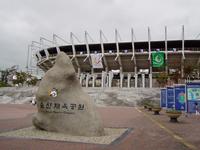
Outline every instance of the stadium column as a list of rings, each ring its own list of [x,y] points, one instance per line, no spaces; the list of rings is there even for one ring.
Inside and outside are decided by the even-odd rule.
[[[87,53],[87,55],[83,62],[86,62],[87,58],[89,61],[89,63],[91,67],[91,72],[92,74],[94,70],[93,69],[92,61],[90,55],[90,50],[88,42],[88,36],[89,36],[87,31],[85,31],[85,41]],[[90,38],[91,38],[91,37],[90,36]]]
[[[145,88],[145,74],[142,74],[142,87]]]
[[[150,82],[149,87],[152,88],[152,66],[150,66],[150,70],[149,79]]]
[[[29,58],[31,47],[31,45],[28,45],[27,57],[26,66],[27,72],[28,74],[29,66]],[[37,54],[38,60],[36,61],[39,61],[39,58]],[[32,52],[30,53],[32,54]],[[32,56],[33,55],[31,55],[31,56]],[[0,77],[1,77],[1,76],[0,75]]]
[[[81,71],[79,67],[78,69],[78,77],[80,77],[81,73]]]
[[[149,83],[150,81],[149,87],[152,88],[152,71],[151,58],[151,45],[150,41],[151,41],[150,29],[148,26],[148,44],[149,56],[148,60],[149,58],[149,65],[150,63],[149,67],[150,65],[149,74]]]
[[[40,42],[32,41],[32,44],[30,45],[31,51],[31,56],[33,55],[33,49],[35,52],[35,48],[40,49],[37,51],[36,52],[36,56],[37,54],[39,61],[38,59],[39,62],[42,61],[42,56],[41,55],[39,50],[42,49],[42,47],[40,46],[42,46]],[[34,44],[36,44],[40,45],[38,46]],[[33,57],[31,57],[29,57],[31,58]],[[30,59],[30,61],[31,61],[31,60]]]
[[[72,46],[73,58],[72,56],[71,62],[74,58],[76,63],[76,64],[78,68],[78,71],[81,71],[80,66],[80,65],[76,56],[76,51],[74,43],[74,38],[73,40],[74,35],[71,31],[70,35],[70,39]]]
[[[185,53],[184,50],[185,52],[184,48],[185,50],[184,43],[184,24],[182,27],[182,54],[181,67],[181,76],[183,79],[184,75],[184,63],[185,57]]]
[[[84,78],[84,74],[82,72],[80,75],[80,83],[82,87],[82,83]]]
[[[45,55],[46,55],[46,59],[49,60],[49,51],[47,49],[45,43],[44,45],[44,41],[46,41],[52,43],[52,41],[45,39],[47,38],[40,37],[40,40],[41,48],[44,49]]]
[[[95,86],[96,81],[95,83],[97,77],[97,76],[98,75],[94,74],[92,76],[92,87],[96,87]]]
[[[181,76],[183,79],[184,75],[184,59],[182,57],[181,62]]]
[[[134,70],[135,76],[134,74],[135,78],[135,88],[137,88],[137,82],[138,78],[137,71],[137,65],[135,56],[135,52],[134,37],[134,32],[132,27],[131,30],[131,34],[132,48],[132,56],[131,61],[134,61]],[[130,74],[130,79],[129,79],[128,80],[129,84],[128,82],[128,86],[130,86],[130,82],[131,76]],[[128,79],[129,77],[129,76],[128,74]]]
[[[101,84],[102,89],[104,87],[105,87],[106,78],[107,74],[105,71],[102,71],[102,76],[101,81],[102,79]]]
[[[120,73],[120,88],[124,87],[123,86],[123,82],[124,74],[122,73]]]
[[[200,57],[199,57],[197,62],[197,66],[200,66]],[[200,67],[198,67],[198,80],[200,76]]]
[[[100,31],[100,38],[101,48],[102,56],[105,66],[105,71],[108,72],[108,66],[106,58],[104,54],[105,52],[104,51],[103,38],[104,37],[105,39],[105,36],[102,31],[101,29]]]
[[[136,65],[134,69],[135,71],[135,88],[139,87],[137,86],[138,84],[138,76],[137,71],[137,67]]]
[[[113,72],[111,71],[109,71],[109,81],[108,86],[111,87],[112,87]]]
[[[128,82],[127,87],[130,88],[130,83],[131,77],[131,73],[128,73],[128,77],[127,78]]]
[[[86,78],[86,88],[87,88],[89,83],[90,75],[91,74],[87,73]]]
[[[120,37],[118,33],[117,29],[115,29],[115,38],[117,53],[117,57],[116,55],[115,61],[117,61],[117,59],[120,67],[120,73],[124,72],[123,71],[122,63],[120,55],[119,47],[119,43],[118,38]]]
[[[168,73],[168,65],[166,65],[168,60],[168,52],[167,48],[168,50],[167,45],[167,26],[165,26],[165,71],[167,75]]]
[[[46,58],[46,60],[49,60],[49,53],[47,49],[48,48],[44,49],[45,54]]]
[[[60,53],[60,49],[56,39],[58,37],[58,38],[63,40],[61,41],[65,41],[64,42],[66,41],[61,38],[56,35],[57,34],[53,34],[53,42],[56,48],[57,53]],[[66,42],[67,44],[71,44],[67,42]]]
[[[60,53],[60,50],[57,40],[58,39],[67,44],[71,44],[64,39],[55,34],[53,34],[53,42],[56,47],[57,53]]]

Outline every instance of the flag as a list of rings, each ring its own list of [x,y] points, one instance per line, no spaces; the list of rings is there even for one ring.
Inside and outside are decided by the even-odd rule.
[[[164,67],[165,63],[165,53],[163,52],[153,52],[151,56],[152,56],[151,62],[152,60],[151,64],[152,62],[152,67],[157,67],[155,68]]]
[[[91,54],[92,65],[94,69],[95,68],[96,69],[103,68],[102,59],[102,55],[99,53],[95,53],[97,54]]]

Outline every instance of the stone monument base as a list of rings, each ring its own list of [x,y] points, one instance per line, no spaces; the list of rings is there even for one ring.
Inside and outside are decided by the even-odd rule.
[[[110,144],[114,142],[124,136],[131,131],[131,129],[125,128],[105,128],[105,135],[103,136],[98,137],[92,136],[94,137],[78,136],[68,135],[60,133],[55,132],[51,132],[43,130],[39,130],[34,127],[27,127],[29,128],[18,129],[18,130],[2,133],[0,133],[0,137],[1,136],[11,137],[20,138],[37,139],[44,140],[63,141],[74,142],[82,143],[101,144]]]

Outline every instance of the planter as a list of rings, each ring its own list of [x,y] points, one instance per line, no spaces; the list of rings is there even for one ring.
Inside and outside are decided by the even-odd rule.
[[[177,111],[173,110],[174,111],[167,111],[166,113],[169,118],[170,118],[170,122],[178,122],[177,118],[179,118],[181,116],[182,112],[181,111]]]
[[[147,109],[148,106],[146,105],[144,105],[144,109]]]
[[[144,109],[147,109],[147,105],[144,105]]]
[[[161,107],[153,107],[152,110],[154,113],[154,115],[159,115],[160,110],[161,112]]]
[[[152,111],[152,106],[147,106],[148,111]]]

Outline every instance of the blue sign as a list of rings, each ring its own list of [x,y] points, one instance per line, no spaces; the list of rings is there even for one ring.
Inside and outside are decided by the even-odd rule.
[[[186,98],[185,85],[176,85],[174,88],[174,92],[175,104],[175,108],[176,110],[180,110],[184,111],[186,108]]]
[[[167,87],[167,108],[174,108],[174,88],[172,87]]]
[[[166,89],[161,89],[161,93],[160,102],[160,106],[162,107],[166,107]]]
[[[195,101],[197,102],[193,101],[187,101],[187,112],[190,113],[195,113],[197,109],[199,112],[200,108],[200,101]]]
[[[187,112],[191,113],[195,113],[198,108],[199,111],[200,105],[200,83],[196,83],[198,82],[194,83],[187,83],[186,86],[186,90],[187,106]]]

